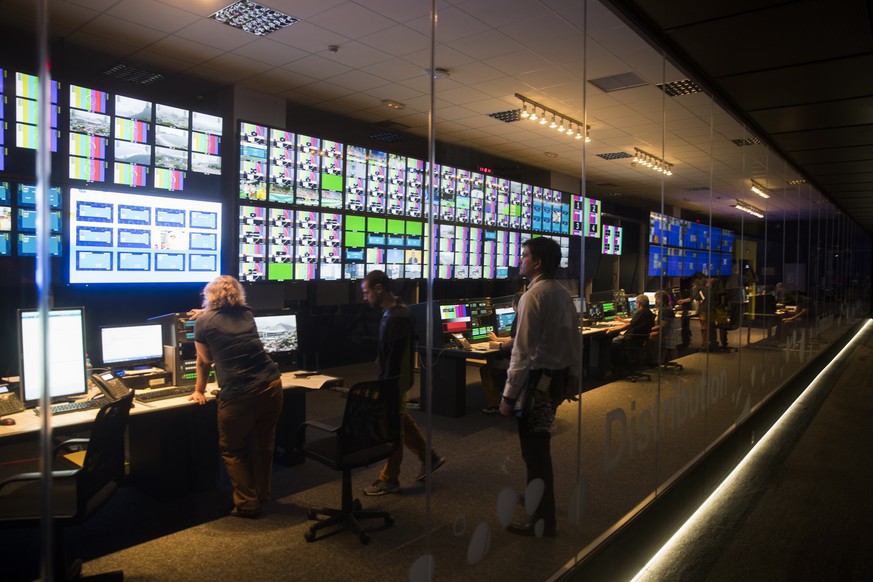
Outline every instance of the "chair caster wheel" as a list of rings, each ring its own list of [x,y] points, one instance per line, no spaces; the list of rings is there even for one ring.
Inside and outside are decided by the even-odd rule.
[[[361,543],[361,544],[365,545],[369,544],[370,540],[370,538],[366,533],[362,533],[359,535],[359,539]]]
[[[315,541],[316,537],[314,532],[310,531],[309,531],[305,533],[304,534],[304,538],[306,542],[311,543]]]
[[[387,527],[390,527],[394,525],[395,521],[393,517],[389,516],[384,519],[384,522]]]
[[[307,511],[307,516],[308,520],[316,520],[317,518],[317,514],[315,510],[311,509]]]
[[[357,499],[357,498],[353,500],[353,507],[355,511],[361,511],[362,509],[362,505],[359,499]]]

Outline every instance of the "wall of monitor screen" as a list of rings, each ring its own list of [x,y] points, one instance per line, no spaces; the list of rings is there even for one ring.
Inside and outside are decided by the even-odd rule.
[[[516,264],[522,240],[538,234],[554,236],[568,250],[570,235],[601,238],[604,255],[621,253],[621,227],[601,224],[600,201],[448,165],[434,166],[427,184],[424,160],[240,121],[238,149],[239,188],[233,210],[239,217],[237,269],[240,279],[251,282],[357,279],[369,270],[380,267],[396,278],[420,278],[429,252],[426,220],[432,212],[436,221],[435,277],[449,279],[504,279]],[[205,282],[221,271],[221,176],[225,122],[221,116],[53,80],[51,86],[51,150],[64,187],[53,191],[51,254],[68,256],[68,283]],[[20,151],[36,148],[38,77],[26,73],[0,69],[3,127],[0,172],[22,176]],[[34,253],[35,199],[32,182],[0,181],[0,256],[27,256]],[[69,208],[69,224],[62,220],[64,208]],[[183,215],[180,209],[201,206]]]
[[[649,240],[648,273],[650,277],[688,277],[698,272],[710,275],[728,276],[732,275],[734,236],[733,231],[652,212],[649,216]]]
[[[622,254],[622,226],[602,222],[601,201],[450,165],[436,165],[429,174],[424,160],[245,121],[232,122],[216,107],[207,112],[54,79],[51,84],[51,125],[52,175],[49,253],[64,259],[57,285],[82,285],[164,283],[199,284],[227,271],[252,284],[279,281],[328,281],[360,279],[369,269],[382,268],[394,279],[425,277],[424,266],[433,252],[435,278],[449,280],[505,280],[516,266],[523,241],[532,236],[549,235],[561,243],[566,267],[573,236],[595,238],[603,255]],[[37,76],[0,68],[0,261],[36,255],[36,187],[33,173],[37,135]],[[649,275],[684,275],[697,270],[714,272],[715,267],[703,266],[691,242],[708,239],[705,231],[674,227],[678,219],[651,220]],[[726,255],[732,249],[732,232],[714,228],[709,235]],[[434,215],[434,250],[429,247],[428,217]],[[725,270],[730,260],[716,257],[714,264]],[[227,168],[235,168],[238,179],[229,178]]]

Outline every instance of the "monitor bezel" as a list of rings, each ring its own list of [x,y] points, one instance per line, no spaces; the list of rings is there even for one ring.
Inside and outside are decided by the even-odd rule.
[[[139,323],[135,324],[130,324],[108,325],[100,327],[100,360],[105,367],[115,369],[129,369],[132,367],[141,366],[158,363],[162,363],[164,359],[163,348],[164,344],[163,333],[163,325],[159,323]],[[157,328],[157,333],[160,348],[157,354],[148,357],[132,359],[121,359],[110,361],[106,361],[104,347],[106,343],[104,334],[110,330],[114,330],[130,328],[147,328]]]
[[[80,313],[80,333],[82,350],[81,373],[81,386],[74,391],[57,394],[50,394],[49,399],[51,403],[74,400],[78,397],[87,396],[89,390],[86,361],[88,352],[86,343],[85,310],[84,306],[74,306],[70,307],[53,307],[48,310],[50,322],[53,313],[61,313],[74,311]],[[18,335],[19,384],[19,394],[26,407],[31,408],[40,404],[41,394],[29,394],[27,388],[27,375],[25,365],[23,326],[22,326],[24,315],[30,313],[38,313],[39,309],[18,309],[16,319]],[[72,347],[69,336],[65,335],[59,340],[64,342],[64,352],[71,351]],[[51,378],[75,378],[79,374],[57,374]],[[51,331],[48,336],[52,337]]]

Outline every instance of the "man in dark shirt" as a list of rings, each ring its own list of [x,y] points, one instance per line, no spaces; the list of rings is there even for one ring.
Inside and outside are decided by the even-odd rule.
[[[636,297],[636,309],[630,321],[621,326],[612,327],[604,334],[612,341],[606,342],[604,369],[610,374],[612,369],[612,352],[614,348],[625,346],[638,346],[643,344],[648,337],[655,323],[655,316],[650,309],[648,296],[641,294]],[[622,331],[626,332],[616,337]]]
[[[414,320],[412,314],[406,305],[390,291],[390,279],[382,270],[373,270],[361,282],[363,297],[371,306],[381,308],[383,312],[379,330],[378,355],[378,375],[379,379],[398,377],[401,394],[401,427],[404,443],[422,461],[422,467],[415,480],[422,481],[428,476],[425,452],[427,448],[420,429],[406,409],[407,392],[412,387],[414,362],[413,339]],[[375,496],[398,491],[400,467],[403,457],[403,446],[398,446],[381,471],[378,478],[371,486],[364,489],[365,494]],[[431,472],[444,464],[445,459],[431,450]]]

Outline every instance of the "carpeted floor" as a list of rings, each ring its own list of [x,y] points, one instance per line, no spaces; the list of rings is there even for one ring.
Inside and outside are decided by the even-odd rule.
[[[449,459],[428,484],[413,481],[420,462],[407,454],[401,476],[402,492],[377,498],[359,496],[365,508],[390,510],[397,523],[386,530],[376,521],[370,545],[363,545],[348,531],[308,545],[304,540],[309,506],[336,506],[339,500],[339,475],[312,461],[292,467],[275,466],[274,499],[264,517],[253,521],[229,517],[230,493],[224,477],[219,488],[187,494],[172,500],[157,500],[131,486],[123,486],[106,506],[85,525],[67,531],[71,553],[84,558],[86,575],[122,568],[128,580],[332,579],[351,576],[356,580],[426,580],[415,570],[425,556],[431,555],[436,579],[544,580],[625,515],[659,485],[684,466],[735,419],[747,413],[746,401],[733,391],[718,399],[718,386],[744,385],[751,393],[762,390],[754,381],[765,373],[771,379],[802,362],[803,352],[746,349],[739,355],[690,353],[680,359],[686,369],[680,375],[666,374],[646,383],[613,382],[584,393],[581,406],[566,404],[560,408],[552,441],[558,500],[559,526],[557,539],[520,538],[504,531],[497,516],[497,497],[507,488],[517,495],[524,487],[524,468],[519,452],[514,419],[481,415],[482,397],[477,368],[468,369],[467,416],[458,419],[434,416],[429,425],[434,448]],[[0,544],[15,566],[0,578],[13,580],[35,577],[37,530],[0,532]],[[307,393],[307,418],[338,422],[345,404],[341,389]],[[345,378],[346,386],[372,375],[372,363],[324,371]],[[355,494],[376,477],[378,466],[353,473]],[[709,387],[708,397],[696,413],[682,402]],[[424,428],[425,412],[412,412]],[[574,513],[584,517],[577,525],[568,520]],[[751,383],[736,379],[750,370]],[[484,552],[486,558],[476,564],[476,556]],[[647,426],[654,414],[658,424]]]

